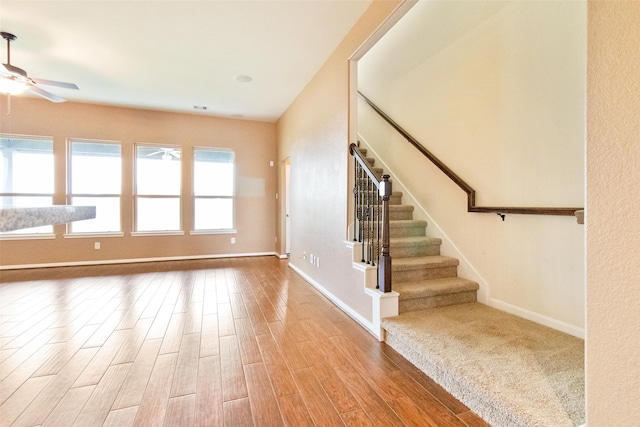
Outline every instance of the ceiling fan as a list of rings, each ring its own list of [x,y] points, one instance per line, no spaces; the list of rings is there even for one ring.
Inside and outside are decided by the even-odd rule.
[[[56,103],[66,101],[61,97],[42,89],[37,85],[42,85],[51,86],[69,89],[79,89],[76,84],[42,79],[29,77],[26,71],[21,68],[15,66],[10,63],[10,43],[17,38],[15,35],[5,32],[0,32],[1,36],[7,41],[7,62],[2,64],[0,68],[0,92],[8,94],[17,94],[27,90],[32,93]]]
[[[161,148],[157,151],[149,154],[146,156],[151,156],[162,153],[161,159],[165,160],[171,160],[174,156],[176,159],[180,159],[180,151],[176,149],[168,148]]]

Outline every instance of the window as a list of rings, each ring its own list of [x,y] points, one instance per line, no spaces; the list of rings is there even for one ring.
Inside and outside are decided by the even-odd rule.
[[[4,207],[44,207],[53,205],[54,175],[54,166],[53,143],[52,139],[48,138],[27,137],[6,135],[0,135],[0,204]],[[53,226],[42,226],[12,231],[5,234],[53,233]]]
[[[231,230],[234,226],[234,152],[229,150],[198,148],[194,149],[194,230]]]
[[[181,170],[180,157],[181,151],[179,147],[164,146],[136,145],[136,174],[135,199],[136,231],[140,232],[161,231],[176,231],[181,230],[180,204],[181,184]]]
[[[120,212],[121,196],[121,145],[117,143],[77,141],[70,141],[69,184],[69,201],[71,205],[96,206],[96,219],[87,220],[70,223],[70,230],[74,233],[121,232],[121,216]]]

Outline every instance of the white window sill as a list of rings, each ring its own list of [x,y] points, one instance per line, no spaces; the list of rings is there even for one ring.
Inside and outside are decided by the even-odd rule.
[[[124,232],[79,232],[77,233],[70,233],[62,235],[65,238],[99,238],[106,237],[104,238],[115,237],[124,237]]]
[[[150,236],[182,236],[186,233],[183,231],[142,231],[138,232],[132,232],[129,234],[133,237]]]
[[[34,233],[30,234],[0,234],[0,240],[47,240],[55,239],[56,235],[53,233]]]
[[[188,233],[191,235],[206,235],[225,234],[237,234],[237,230],[235,229],[219,229],[217,230],[193,230]]]

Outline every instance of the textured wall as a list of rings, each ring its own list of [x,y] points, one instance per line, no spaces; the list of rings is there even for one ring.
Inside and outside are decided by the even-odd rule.
[[[130,259],[198,256],[246,253],[270,253],[274,252],[276,169],[268,164],[276,158],[275,123],[235,120],[191,114],[182,114],[75,103],[54,104],[44,100],[12,96],[10,115],[7,110],[7,97],[0,97],[0,132],[28,135],[53,136],[57,169],[54,204],[65,204],[66,143],[68,137],[122,141],[123,169],[122,217],[123,237],[111,237],[63,238],[66,229],[64,225],[54,227],[56,237],[52,240],[0,240],[0,266]],[[183,202],[182,209],[184,236],[130,236],[133,226],[133,144],[138,142],[182,145],[184,159],[192,159],[192,149],[196,146],[233,148],[236,154],[236,228],[239,232],[234,235],[223,234],[189,235],[191,229],[192,207],[190,199],[192,183],[190,162],[183,162],[182,179]],[[94,250],[94,241],[101,241],[101,250]],[[253,187],[256,182],[263,193],[256,194]],[[236,237],[236,244],[230,244],[230,237]]]
[[[278,145],[278,158],[281,162],[288,158],[291,164],[291,264],[322,286],[364,318],[370,320],[371,314],[370,300],[363,292],[362,275],[353,270],[350,254],[345,248],[348,211],[348,199],[350,192],[348,188],[349,82],[349,58],[395,8],[399,2],[393,1],[374,1],[324,65],[304,89],[277,123]],[[309,262],[310,253],[320,257],[320,266],[316,267]],[[280,189],[283,184],[281,175]]]
[[[588,58],[587,157],[587,420],[589,427],[630,426],[640,423],[640,270],[640,176],[639,172],[640,158],[640,4],[636,1],[589,1],[589,44]]]
[[[359,61],[359,88],[476,190],[476,203],[481,206],[539,206],[584,207],[584,172],[586,49],[586,3],[573,1],[496,2],[488,1],[466,2],[433,1],[419,2]],[[459,257],[453,246],[469,261],[458,269],[461,275],[481,282],[481,301],[580,336],[584,333],[584,227],[576,224],[575,217],[508,215],[503,223],[495,214],[467,214],[465,193],[405,141],[391,133],[363,103],[359,111],[361,122],[359,130],[393,172],[428,212],[430,224],[428,232],[437,237],[445,237],[444,254]],[[437,224],[445,234],[438,233]]]

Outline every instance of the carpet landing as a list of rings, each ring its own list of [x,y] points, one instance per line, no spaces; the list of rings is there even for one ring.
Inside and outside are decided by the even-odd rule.
[[[584,424],[584,341],[574,337],[478,303],[471,303],[404,313],[399,316],[383,320],[383,327],[387,331],[386,342],[494,427],[552,427],[575,426]]]

